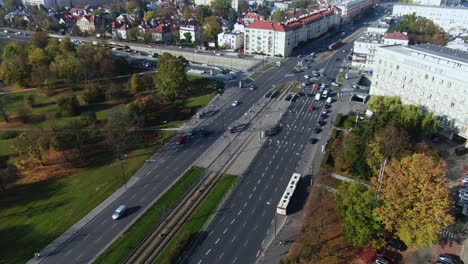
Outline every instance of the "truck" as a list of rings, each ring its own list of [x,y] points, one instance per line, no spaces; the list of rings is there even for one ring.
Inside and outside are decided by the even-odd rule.
[[[315,100],[318,101],[321,99],[321,95],[318,91],[317,94],[315,96]]]

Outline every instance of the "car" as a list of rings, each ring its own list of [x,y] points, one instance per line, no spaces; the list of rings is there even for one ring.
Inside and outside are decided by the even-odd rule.
[[[401,258],[401,255],[399,253],[392,251],[385,250],[378,252],[376,255],[377,257],[381,257],[386,259],[389,260],[394,263],[398,263]]]
[[[324,83],[322,83],[320,87],[322,88],[326,88],[327,85]]]
[[[324,73],[320,73],[321,78],[322,77],[326,76],[326,74]]]
[[[462,182],[463,184],[468,183],[468,174],[467,174],[463,177]]]
[[[254,91],[256,87],[255,88],[255,84],[254,86],[253,84],[249,86],[249,90],[252,91]]]
[[[302,56],[300,53],[298,56],[297,54],[297,58],[301,58]]]
[[[340,58],[336,58],[335,61],[340,61],[341,59]]]
[[[455,148],[455,150],[454,151],[457,156],[462,156],[467,153],[468,153],[468,148],[467,148],[463,146]]]
[[[319,127],[315,127],[313,131],[316,135],[317,134],[321,132],[321,128]]]
[[[304,82],[302,82],[302,86],[305,87],[307,84]]]
[[[357,85],[353,85],[352,88],[355,89],[359,89],[359,86]]]
[[[234,101],[232,104],[233,107],[237,106],[239,103],[238,101]]]
[[[391,247],[400,251],[405,251],[407,249],[407,245],[402,241],[399,239],[395,238],[391,238],[387,240],[387,244]]]
[[[322,112],[323,116],[324,115],[328,114],[328,110],[327,109],[323,109]]]
[[[336,82],[332,82],[331,85],[339,87],[340,85],[340,84]]]
[[[288,94],[285,99],[285,101],[291,101],[292,97],[292,94]]]
[[[447,254],[442,254],[438,256],[437,264],[458,264],[459,262],[459,261],[455,256]]]
[[[314,138],[310,138],[309,141],[309,143],[314,144],[316,144],[319,140],[320,139]]]
[[[318,120],[317,123],[317,125],[321,127],[321,126],[325,125],[325,121],[321,120]]]
[[[304,66],[305,69],[309,69],[309,66],[307,65]]]
[[[315,55],[315,53],[313,52],[309,54],[311,55],[310,56],[314,57]]]
[[[394,262],[389,259],[385,257],[377,257],[374,262],[376,264],[393,264],[396,262]]]
[[[311,77],[308,75],[304,75],[305,80],[306,79],[309,79]]]
[[[274,91],[269,90],[271,91],[269,91],[263,96],[266,98],[270,98],[273,92]]]
[[[311,74],[315,77],[319,77],[320,75],[321,74],[316,72]]]
[[[317,110],[316,109],[316,107],[312,105],[309,107],[310,112],[311,111]]]
[[[115,211],[113,215],[112,214],[112,219],[115,220],[122,218],[126,211],[127,211],[127,207],[124,205],[120,205]]]
[[[185,135],[179,135],[177,138],[176,143],[177,145],[181,145],[185,143],[187,139],[188,136],[184,134]]]

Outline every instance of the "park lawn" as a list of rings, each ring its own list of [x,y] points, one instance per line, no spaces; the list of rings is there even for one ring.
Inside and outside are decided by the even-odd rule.
[[[207,170],[199,167],[192,167],[166,192],[122,235],[108,248],[94,261],[94,264],[105,263],[119,263],[123,261],[147,235],[151,231],[154,226],[162,220],[166,211],[174,206],[176,203],[202,175]]]
[[[0,156],[8,156],[9,154],[9,140],[0,140]]]
[[[23,263],[33,256],[33,253],[43,248],[98,205],[123,184],[121,176],[121,167],[116,159],[96,167],[84,169],[78,172],[55,180],[51,180],[24,185],[12,189],[6,194],[0,194],[0,219],[0,232],[2,236],[0,243],[0,263]],[[129,153],[129,157],[125,162],[125,174],[127,179],[152,155],[159,145],[154,145],[135,150]],[[169,137],[174,133],[164,132],[165,139]],[[107,157],[97,157],[97,159],[104,159]]]
[[[193,238],[198,234],[201,233],[210,219],[222,202],[229,191],[233,186],[239,177],[235,175],[224,175],[222,179],[218,182],[197,208],[186,223],[181,228],[163,250],[154,263],[166,264],[175,263],[178,257],[180,257]]]

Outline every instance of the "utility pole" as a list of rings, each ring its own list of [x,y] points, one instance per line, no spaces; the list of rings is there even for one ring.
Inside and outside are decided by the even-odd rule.
[[[123,155],[124,159],[122,159],[119,153],[119,157],[121,168],[121,176],[124,183],[125,189],[126,191],[127,189],[127,184],[126,184],[127,182],[125,178],[125,171],[124,164],[123,164],[125,159],[127,158],[127,154]]]

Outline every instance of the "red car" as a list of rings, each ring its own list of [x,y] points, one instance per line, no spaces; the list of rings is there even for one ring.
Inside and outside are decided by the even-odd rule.
[[[310,106],[309,110],[312,111],[313,111],[317,108],[316,107],[312,105],[313,106]]]
[[[318,91],[320,89],[318,85],[315,85],[314,88],[315,91]]]
[[[178,136],[178,137],[176,141],[176,144],[179,145],[184,144],[187,139],[187,135],[182,135]]]

